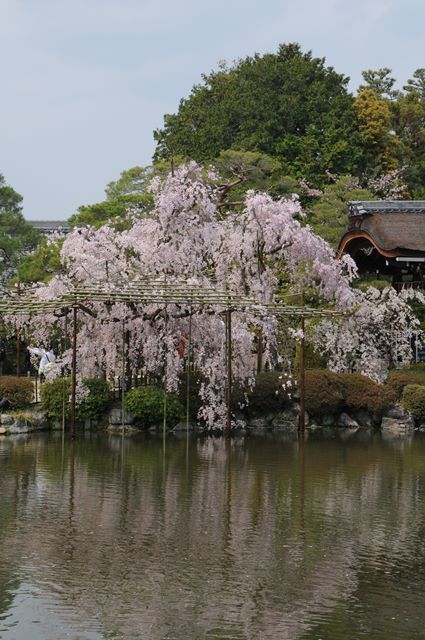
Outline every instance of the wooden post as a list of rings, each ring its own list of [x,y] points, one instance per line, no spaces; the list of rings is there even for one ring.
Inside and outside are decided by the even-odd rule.
[[[231,316],[231,311],[229,308],[226,313],[227,322],[226,325],[227,329],[226,352],[227,378],[227,410],[226,433],[227,437],[230,437],[231,432],[232,420],[231,421],[232,415],[232,339]]]
[[[16,377],[20,377],[21,370],[20,365],[20,336],[18,328],[16,331]],[[21,291],[20,285],[20,283],[18,280],[17,285],[17,292],[19,298]]]
[[[126,372],[126,345],[125,324],[125,320],[123,320],[122,325],[122,372],[121,395],[121,418],[122,434],[124,434],[125,424],[125,394],[126,386],[125,382]]]
[[[187,372],[186,383],[187,387],[186,392],[186,428],[187,436],[189,433],[189,425],[190,403],[190,375],[191,353],[192,327],[192,307],[190,307],[189,324],[188,336],[187,357]]]
[[[165,304],[164,313],[164,338],[165,342],[164,347],[164,385],[163,408],[163,441],[165,445],[165,440],[167,421],[167,360],[168,356],[167,337],[168,317],[168,313],[167,304]]]
[[[263,358],[263,348],[262,329],[260,328],[258,332],[257,353],[257,373],[261,373],[263,364],[262,362]]]
[[[301,328],[302,334],[300,346],[300,364],[299,379],[300,401],[299,429],[299,434],[304,434],[305,428],[305,339],[304,335],[305,329],[305,319],[303,314],[301,320]],[[304,295],[302,292],[301,303],[304,308]]]
[[[73,308],[73,324],[72,347],[71,381],[71,417],[70,426],[71,438],[74,439],[76,434],[75,435],[76,415],[76,374],[77,352],[77,308],[75,305]]]

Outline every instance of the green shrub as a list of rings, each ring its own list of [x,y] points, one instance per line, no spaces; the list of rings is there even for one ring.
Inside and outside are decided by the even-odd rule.
[[[109,385],[105,380],[98,378],[86,378],[84,381],[84,385],[88,390],[88,395],[77,404],[77,417],[79,420],[90,419],[94,419],[103,414],[107,410],[111,397]]]
[[[49,418],[58,419],[62,417],[63,411],[63,404],[64,402],[65,417],[69,417],[71,410],[70,402],[71,386],[71,382],[70,378],[57,377],[42,384],[40,390],[41,400],[46,414]]]
[[[199,393],[200,388],[203,378],[201,374],[197,372],[195,373],[191,372],[189,380],[189,415],[191,420],[196,420],[202,403]],[[178,397],[181,404],[186,412],[187,400],[187,375],[184,371],[181,376],[178,391]]]
[[[46,413],[49,418],[58,419],[62,417],[63,411],[63,403],[65,400],[65,417],[68,418],[71,412],[71,405],[70,401],[71,389],[71,379],[58,377],[44,383],[41,387],[41,399]],[[110,392],[108,384],[104,380],[96,378],[86,378],[84,384],[88,390],[88,395],[77,403],[76,411],[78,420],[93,419],[99,416],[106,411],[110,400]]]
[[[409,384],[404,387],[402,395],[401,402],[402,406],[407,410],[411,412],[415,419],[421,422],[425,422],[425,386],[416,384]]]
[[[241,411],[241,407],[244,414],[248,417],[254,417],[261,416],[267,413],[274,413],[282,410],[288,402],[290,393],[282,385],[286,380],[286,376],[280,372],[276,371],[265,371],[257,374],[255,386],[252,390],[242,388],[236,385],[233,391],[233,411]],[[293,394],[295,389],[291,388]]]
[[[133,389],[126,395],[125,402],[125,407],[127,411],[135,416],[142,425],[147,426],[159,423],[163,420],[164,398],[164,390],[155,386],[150,385],[138,387]],[[171,424],[176,423],[184,417],[184,407],[175,394],[167,393],[167,422]]]
[[[33,384],[31,380],[25,377],[5,376],[0,376],[0,396],[5,397],[11,402],[14,408],[24,407],[31,403],[33,395]]]

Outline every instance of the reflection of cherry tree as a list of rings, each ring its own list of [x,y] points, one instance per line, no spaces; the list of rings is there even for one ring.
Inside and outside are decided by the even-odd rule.
[[[350,284],[355,274],[355,265],[348,256],[337,262],[329,245],[300,223],[302,212],[297,198],[275,200],[263,193],[247,192],[243,212],[225,212],[223,208],[223,189],[213,174],[204,179],[198,166],[191,162],[163,180],[155,178],[151,184],[155,205],[149,217],[141,219],[129,212],[128,229],[118,232],[111,224],[95,229],[88,227],[76,229],[65,239],[61,253],[63,271],[46,285],[40,286],[36,293],[41,299],[54,299],[75,287],[94,284],[114,288],[126,286],[147,274],[172,282],[183,280],[194,285],[212,287],[255,298],[262,304],[274,302],[277,285],[283,282],[288,289],[313,288],[318,299],[344,310],[363,304],[362,294],[353,292]],[[176,389],[183,362],[177,346],[189,333],[189,307],[170,303],[165,311],[163,304],[105,304],[91,300],[79,312],[78,337],[78,372],[84,376],[105,375],[110,378],[121,371],[121,350],[123,329],[127,337],[129,364],[147,374],[162,375],[165,361],[167,365],[167,388]],[[223,374],[225,332],[220,309],[212,306],[202,308],[193,306],[191,328],[193,361],[207,383],[200,389],[204,402],[203,415],[210,424],[222,418],[225,378]],[[238,381],[251,380],[255,329],[261,330],[265,352],[264,361],[270,363],[276,346],[277,322],[273,317],[246,312],[234,313],[232,325],[234,352],[233,374]],[[65,319],[47,315],[41,320],[29,321],[34,337],[45,342],[56,329],[65,330]],[[407,343],[409,335],[402,327],[397,338]],[[69,365],[70,353],[66,350],[61,360]],[[380,363],[369,368],[371,375]],[[406,309],[404,301],[400,298],[400,308]]]

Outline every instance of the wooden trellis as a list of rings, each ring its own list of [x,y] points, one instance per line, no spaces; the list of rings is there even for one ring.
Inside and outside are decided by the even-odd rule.
[[[30,293],[22,295],[13,292],[0,297],[0,314],[7,316],[26,315],[31,316],[50,313],[56,316],[62,316],[72,312],[73,321],[71,379],[71,435],[75,436],[76,408],[77,331],[77,318],[78,310],[86,308],[87,303],[138,305],[156,304],[164,307],[164,315],[167,316],[168,304],[187,308],[190,324],[192,315],[204,312],[208,308],[219,308],[226,318],[227,418],[227,434],[231,429],[232,375],[232,332],[231,325],[233,312],[247,312],[258,317],[270,316],[299,318],[304,326],[304,318],[317,318],[334,317],[342,314],[332,310],[316,309],[304,306],[286,305],[282,302],[264,304],[251,297],[238,295],[231,292],[177,280],[166,280],[153,276],[127,282],[101,283],[78,287],[65,294],[54,299],[43,300]],[[300,402],[301,406],[300,429],[304,431],[304,384],[300,390]],[[124,418],[124,392],[122,398],[122,415]],[[187,400],[187,424],[189,412],[189,400]],[[303,357],[304,347],[304,338],[301,343]],[[301,369],[305,358],[301,357]],[[164,411],[164,430],[166,418]],[[304,372],[300,374],[303,381]]]

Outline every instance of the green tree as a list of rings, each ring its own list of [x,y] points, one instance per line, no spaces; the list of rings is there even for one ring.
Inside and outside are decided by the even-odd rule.
[[[153,177],[165,175],[171,168],[170,161],[161,161],[152,166],[144,167],[138,166],[122,171],[118,180],[109,182],[105,190],[107,200],[97,203],[80,206],[75,214],[70,217],[68,221],[72,226],[80,226],[87,225],[98,227],[110,222],[120,229],[128,224],[128,211],[141,216],[148,214],[153,205],[153,199],[148,187]],[[176,158],[176,162],[181,162],[182,158]]]
[[[231,150],[224,150],[212,163],[213,168],[218,172],[223,200],[223,206],[238,206],[242,205],[246,191],[250,189],[267,192],[276,197],[287,195],[300,191],[299,183],[295,178],[283,175],[280,163],[277,159],[259,152]]]
[[[308,220],[309,223],[315,232],[326,240],[335,248],[338,246],[339,241],[347,228],[348,220],[348,202],[358,200],[373,200],[377,198],[367,189],[362,188],[357,179],[350,176],[341,176],[332,184],[326,186],[321,196],[310,206]]]
[[[361,73],[366,84],[359,87],[359,91],[366,89],[370,89],[376,93],[381,98],[387,98],[391,99],[396,98],[399,92],[393,89],[395,82],[395,78],[391,77],[391,69],[387,67],[376,70],[370,70],[364,71]]]
[[[399,165],[398,159],[399,145],[399,140],[393,129],[393,122],[392,115],[388,101],[382,98],[373,89],[367,88],[360,91],[354,102],[354,106],[361,137],[365,162],[364,173],[368,176],[376,176],[396,169]]]
[[[18,266],[17,272],[18,278],[21,282],[29,283],[34,282],[48,282],[53,276],[59,272],[61,267],[60,258],[60,250],[63,243],[63,239],[53,240],[45,237],[40,242],[35,251],[23,257]]]
[[[279,160],[283,173],[306,178],[316,184],[327,182],[326,170],[336,173],[355,173],[361,165],[362,151],[353,108],[353,98],[347,91],[348,78],[336,73],[332,67],[325,67],[325,59],[313,58],[311,52],[303,53],[297,43],[279,46],[277,53],[248,57],[229,67],[222,65],[218,70],[203,76],[203,83],[194,86],[189,97],[180,101],[178,112],[164,116],[164,127],[153,134],[158,143],[154,158],[169,158],[177,154],[203,162],[217,158],[222,150],[233,149],[261,152]]]
[[[415,71],[413,79],[409,79],[405,87],[406,92],[400,95],[396,102],[392,105],[393,121],[394,128],[400,140],[399,156],[401,164],[406,167],[405,176],[414,198],[425,199],[425,69],[419,69]]]
[[[80,226],[89,225],[97,228],[105,224],[113,222],[119,225],[125,224],[125,220],[127,216],[127,212],[132,203],[127,201],[125,197],[115,200],[107,200],[89,205],[83,205],[78,208],[77,212],[68,219],[70,226]]]
[[[421,98],[425,98],[425,68],[420,68],[413,73],[413,78],[407,80],[407,84],[403,88],[406,92],[410,93],[414,93]]]
[[[0,274],[12,274],[21,258],[26,254],[35,248],[40,238],[40,233],[25,220],[22,211],[22,196],[15,191],[11,186],[7,184],[4,177],[0,173]]]

